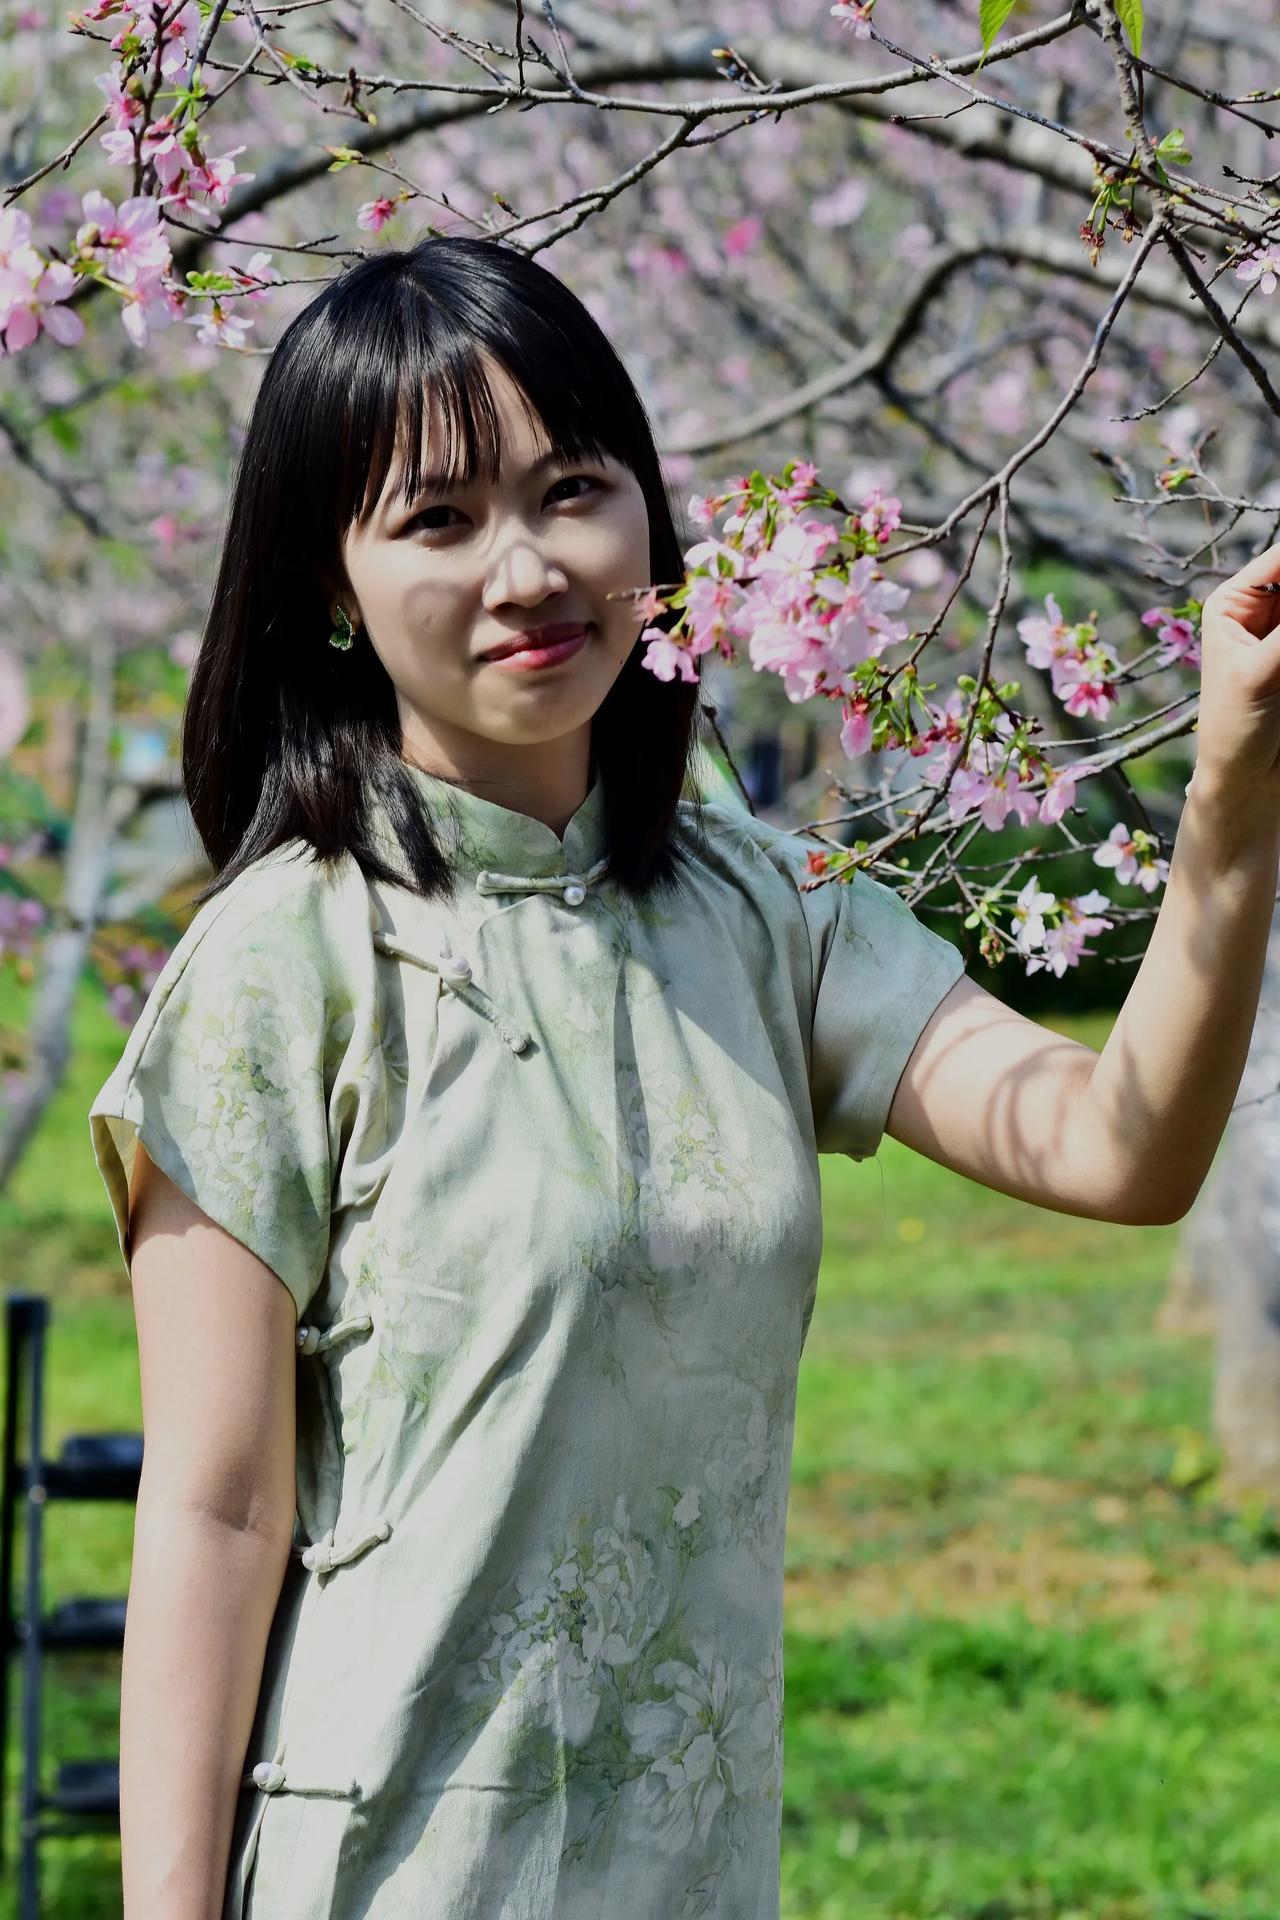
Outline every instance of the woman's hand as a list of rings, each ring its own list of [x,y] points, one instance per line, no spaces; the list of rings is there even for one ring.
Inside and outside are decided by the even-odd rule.
[[[1194,790],[1263,822],[1280,822],[1280,545],[1273,545],[1211,591],[1203,604],[1201,627],[1201,683]]]

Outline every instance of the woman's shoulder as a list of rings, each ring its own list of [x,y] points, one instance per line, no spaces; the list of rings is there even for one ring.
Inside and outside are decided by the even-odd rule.
[[[288,975],[299,966],[314,965],[325,955],[339,962],[357,930],[368,930],[368,895],[357,863],[346,854],[333,862],[319,860],[308,842],[293,838],[250,863],[198,907],[166,961],[165,978],[173,979],[195,961],[202,971],[239,965],[250,956],[280,968],[280,986],[286,988]]]
[[[808,854],[821,848],[821,843],[797,830],[770,823],[731,801],[681,801],[677,813],[680,837],[684,844],[717,868],[729,871],[742,883],[751,884],[752,879],[769,887],[783,882],[792,891],[811,871]]]

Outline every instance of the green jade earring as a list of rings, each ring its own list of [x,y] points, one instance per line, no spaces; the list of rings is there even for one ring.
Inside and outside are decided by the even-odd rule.
[[[342,650],[349,650],[352,644],[355,630],[344,608],[339,607],[337,611],[337,626],[329,637],[330,646]]]

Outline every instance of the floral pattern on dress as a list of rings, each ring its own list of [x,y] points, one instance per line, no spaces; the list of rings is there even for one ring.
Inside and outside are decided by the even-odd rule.
[[[622,1717],[634,1751],[648,1763],[632,1788],[634,1799],[649,1817],[657,1846],[669,1856],[693,1846],[706,1851],[718,1824],[720,1839],[712,1869],[691,1887],[681,1910],[683,1920],[713,1910],[733,1855],[744,1806],[770,1796],[775,1786],[777,1704],[766,1684],[746,1682],[736,1664],[707,1644],[696,1644],[691,1660],[667,1660],[654,1669],[653,1680],[665,1695],[627,1707]]]
[[[564,1848],[564,1858],[605,1860],[625,1804],[651,1823],[656,1844],[667,1855],[692,1846],[709,1852],[715,1864],[692,1885],[683,1915],[709,1912],[755,1805],[779,1797],[781,1673],[776,1661],[757,1676],[718,1651],[703,1633],[687,1632],[680,1590],[688,1561],[671,1550],[675,1537],[698,1525],[697,1493],[666,1490],[657,1499],[668,1521],[651,1542],[633,1528],[625,1495],[618,1495],[611,1518],[518,1567],[501,1605],[486,1615],[484,1644],[464,1654],[455,1687],[456,1740],[470,1745],[479,1726],[502,1744],[511,1824],[567,1783],[573,1786],[581,1823]]]

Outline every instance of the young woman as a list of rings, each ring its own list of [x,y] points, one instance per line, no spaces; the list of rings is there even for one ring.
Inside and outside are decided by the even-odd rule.
[[[621,363],[581,303],[548,271],[496,242],[449,236],[361,262],[293,319],[268,363],[242,449],[214,599],[187,704],[182,755],[192,814],[216,872],[91,1113],[92,1139],[135,1288],[146,1437],[121,1700],[125,1920],[602,1920],[776,1920],[779,1900],[783,1545],[797,1367],[815,1295],[821,1236],[818,1152],[872,1155],[924,1029],[947,996],[979,998],[1043,1056],[1071,1051],[964,981],[962,955],[869,877],[802,893],[806,847],[792,835],[695,796],[696,688],[643,670],[632,590],[682,577],[682,556],[644,409]],[[916,1113],[910,1138],[964,1164],[959,1131],[941,1139]],[[1043,1198],[1025,1159],[998,1184]]]

